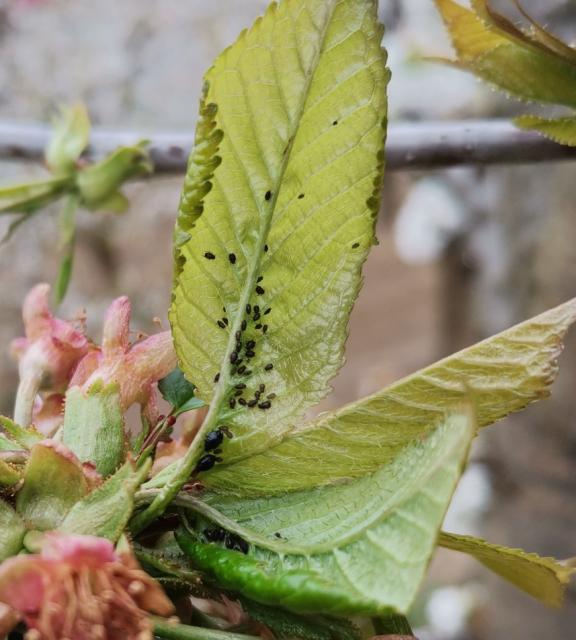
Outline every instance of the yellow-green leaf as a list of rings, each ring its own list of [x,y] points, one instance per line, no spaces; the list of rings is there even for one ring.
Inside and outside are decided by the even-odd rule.
[[[453,0],[435,0],[438,8],[449,31],[459,64],[465,67],[487,81],[518,97],[531,101],[566,105],[576,108],[576,61],[572,58],[559,54],[558,50],[522,35],[517,29],[513,30],[482,19],[478,14],[487,16],[477,8],[478,13],[465,8]]]
[[[561,144],[569,146],[576,146],[576,117],[549,118],[528,115],[515,118],[515,124],[522,129],[537,131],[543,135]]]
[[[184,189],[177,231],[177,270],[170,315],[176,347],[185,375],[198,386],[198,396],[212,404],[209,422],[229,424],[236,437],[226,443],[226,459],[230,460],[265,447],[284,432],[294,419],[329,392],[328,383],[342,365],[348,317],[361,283],[361,267],[374,240],[374,223],[382,174],[387,73],[381,45],[382,29],[377,20],[377,0],[291,0],[271,5],[266,14],[218,58],[208,73],[200,123]],[[263,384],[265,391],[251,409],[234,400],[235,386],[244,384],[241,400],[249,402]]]
[[[563,336],[576,318],[576,303],[575,299],[440,361],[368,397],[348,405],[335,412],[322,415],[310,423],[295,427],[280,444],[261,453],[230,465],[221,464],[204,477],[206,484],[215,489],[243,495],[255,495],[298,490],[323,484],[343,481],[373,472],[395,456],[397,452],[412,440],[425,434],[446,410],[470,391],[477,405],[479,427],[484,427],[547,396],[558,369],[557,360],[562,348]]]
[[[59,116],[55,121],[53,135],[45,152],[46,162],[51,170],[57,173],[66,175],[74,169],[77,161],[88,144],[91,125],[86,107],[80,103],[69,107],[62,107]]]
[[[482,539],[474,537],[441,532],[437,543],[442,547],[471,555],[488,568],[526,593],[548,605],[556,607],[561,606],[566,588],[574,569],[562,564],[553,558],[543,557],[533,553],[528,553],[522,550],[499,546]]]

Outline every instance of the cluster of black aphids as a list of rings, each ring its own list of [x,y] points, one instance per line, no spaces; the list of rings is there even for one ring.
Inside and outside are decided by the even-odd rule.
[[[220,447],[223,442],[225,436],[232,439],[233,435],[228,426],[222,425],[210,432],[205,436],[204,447],[205,453],[199,460],[195,468],[195,473],[209,470],[218,462],[222,462],[223,460],[219,455],[221,451]]]
[[[242,552],[242,553],[247,554],[249,550],[249,545],[245,540],[238,536],[221,528],[217,527],[218,528],[206,529],[202,532],[207,542],[223,543],[228,549]]]

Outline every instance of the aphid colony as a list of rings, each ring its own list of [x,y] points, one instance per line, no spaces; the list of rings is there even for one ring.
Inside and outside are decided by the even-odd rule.
[[[239,551],[245,554],[249,552],[249,544],[243,539],[235,534],[218,527],[219,528],[206,529],[203,531],[203,535],[207,542],[223,542],[228,549]]]

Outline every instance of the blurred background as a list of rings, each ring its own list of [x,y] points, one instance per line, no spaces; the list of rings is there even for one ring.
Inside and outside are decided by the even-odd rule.
[[[576,295],[576,179],[572,162],[541,165],[388,173],[378,231],[380,243],[371,254],[365,270],[365,284],[352,318],[346,365],[322,408],[332,408],[371,392],[447,354]],[[60,103],[86,102],[95,125],[146,132],[157,130],[190,130],[194,127],[202,75],[216,54],[264,9],[267,0],[0,0],[0,122],[49,122]],[[483,432],[446,522],[447,530],[485,536],[491,541],[561,558],[576,555],[576,338],[573,334],[562,359],[563,370],[551,399]],[[114,296],[127,293],[134,304],[136,329],[153,332],[155,316],[165,321],[171,286],[171,234],[183,176],[157,178],[128,186],[131,210],[123,216],[82,213],[74,276],[62,315],[69,317],[84,307],[95,339],[106,307]],[[412,619],[422,640],[536,640],[544,637],[565,640],[576,637],[576,609],[574,592],[562,612],[549,610],[498,580],[467,557],[442,551],[438,556]],[[393,78],[390,88],[390,114],[392,120],[452,119],[510,116],[522,112],[522,106],[503,97],[462,72],[423,60],[423,56],[447,56],[451,48],[431,0],[383,0],[381,9]],[[39,216],[0,251],[0,409],[10,412],[17,372],[6,351],[11,339],[21,334],[20,310],[23,296],[35,283],[56,278],[58,238],[53,212]],[[576,3],[572,0],[525,0],[523,4],[539,19],[570,40],[576,32]],[[0,160],[0,184],[44,174],[42,166]]]

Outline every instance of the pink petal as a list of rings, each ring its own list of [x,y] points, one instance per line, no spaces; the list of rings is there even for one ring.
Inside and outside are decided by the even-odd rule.
[[[80,535],[70,535],[51,533],[45,536],[41,555],[42,559],[79,566],[91,566],[95,568],[103,564],[117,561],[118,557],[114,549],[114,545],[108,540],[100,537]]]
[[[103,327],[102,351],[105,362],[127,352],[129,347],[129,326],[131,314],[131,303],[127,297],[123,296],[114,300],[108,309],[104,320]]]
[[[49,284],[39,284],[32,289],[26,296],[23,306],[23,319],[26,335],[29,340],[33,341],[45,335],[50,333],[51,323],[53,317],[50,311],[48,300],[50,289]]]

